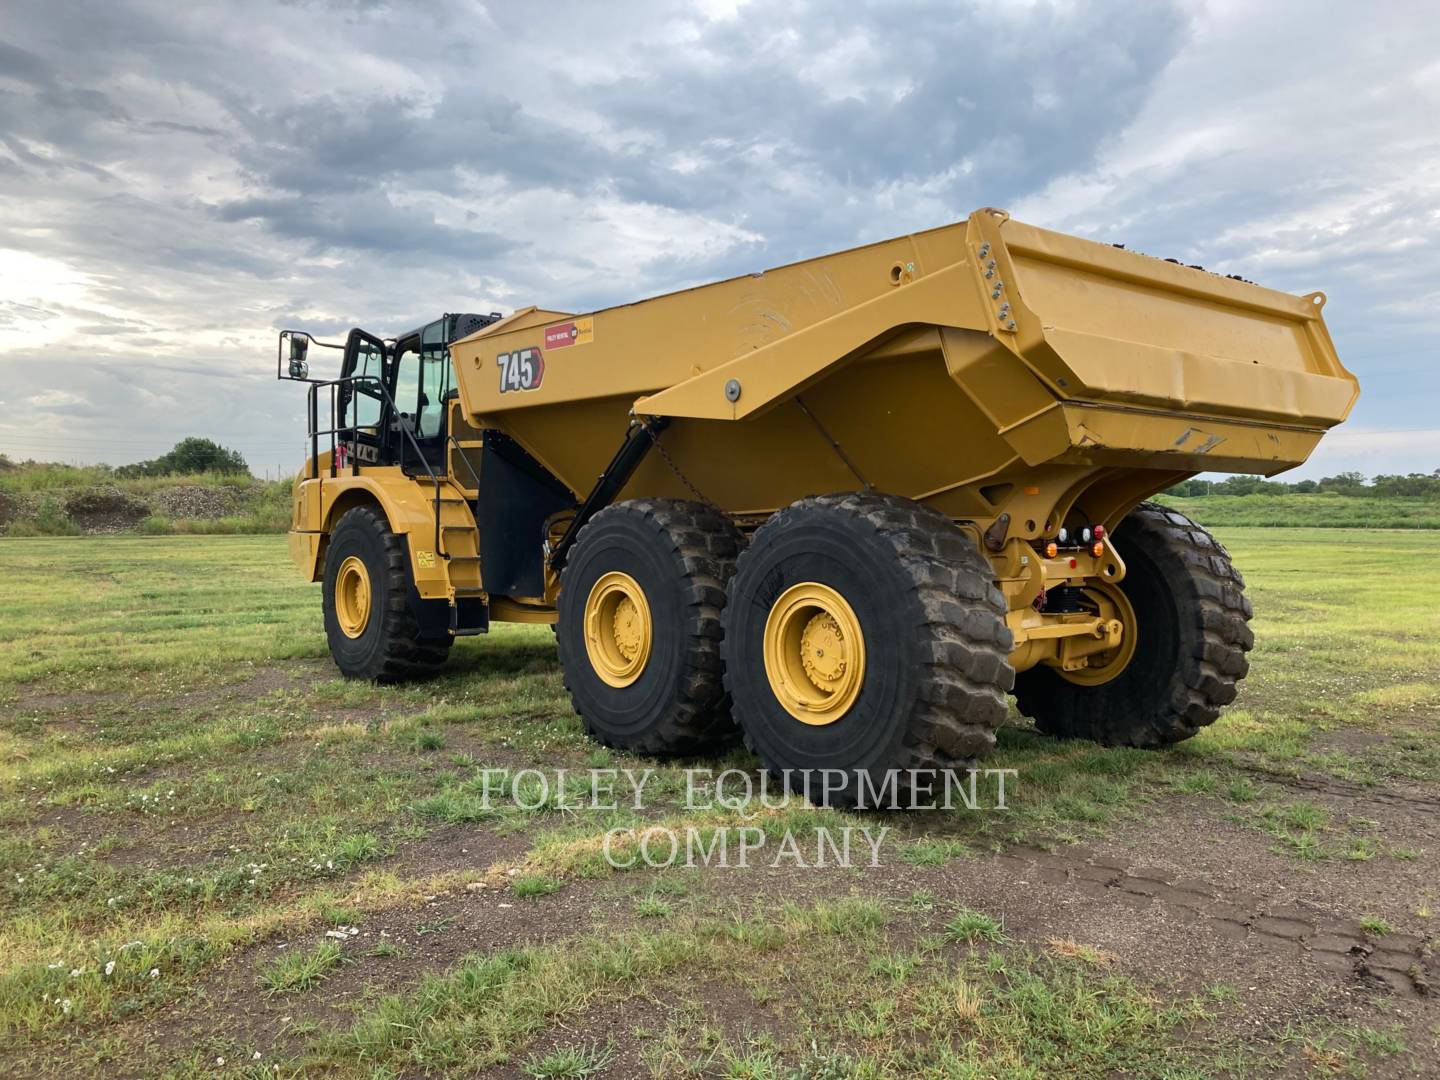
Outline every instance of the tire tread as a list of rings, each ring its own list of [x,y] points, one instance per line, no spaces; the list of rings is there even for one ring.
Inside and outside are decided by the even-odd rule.
[[[761,528],[777,529],[816,512],[846,514],[868,523],[894,551],[897,565],[910,581],[904,600],[921,616],[913,629],[927,675],[903,736],[901,758],[887,764],[887,769],[933,771],[964,769],[993,748],[996,730],[1008,714],[1006,697],[1015,676],[1008,662],[1013,637],[1005,622],[1006,605],[989,562],[969,536],[943,515],[904,497],[869,492],[852,492],[804,498],[775,513]],[[747,732],[745,743],[772,770],[782,763],[770,762]],[[743,573],[749,552],[740,554],[735,573]],[[731,688],[731,673],[726,672],[726,685]]]
[[[357,506],[343,514],[332,532],[332,538],[343,530],[360,529],[372,533],[379,542],[384,561],[386,607],[382,614],[382,647],[364,670],[351,676],[383,683],[397,683],[432,675],[446,662],[453,639],[429,639],[421,637],[418,623],[408,603],[410,584],[407,547],[403,538],[392,531],[383,513],[370,506]],[[328,595],[328,572],[325,602],[327,616],[333,606],[333,598]]]
[[[1244,595],[1244,580],[1223,545],[1195,521],[1172,509],[1148,502],[1139,504],[1123,521],[1122,528],[1134,541],[1158,553],[1172,572],[1166,576],[1179,612],[1182,652],[1167,684],[1158,695],[1161,707],[1148,716],[1105,714],[1089,705],[1084,694],[1066,691],[1071,684],[1056,685],[1060,680],[1020,678],[1014,691],[1019,712],[1034,719],[1041,732],[1059,737],[1091,739],[1105,744],[1154,748],[1189,739],[1218,718],[1222,707],[1236,699],[1238,682],[1249,672],[1248,654],[1255,641],[1248,623],[1254,613],[1250,599]]]
[[[685,579],[684,600],[689,612],[682,689],[663,720],[641,736],[619,743],[596,725],[565,675],[564,684],[589,736],[607,746],[653,754],[695,753],[731,740],[735,731],[721,674],[720,642],[723,635],[722,618],[728,582],[744,539],[727,516],[702,502],[640,497],[616,503],[598,512],[576,537],[576,548],[585,543],[586,533],[618,514],[639,515],[669,548]],[[568,658],[564,635],[559,636],[562,673],[575,663],[589,664],[586,655]]]

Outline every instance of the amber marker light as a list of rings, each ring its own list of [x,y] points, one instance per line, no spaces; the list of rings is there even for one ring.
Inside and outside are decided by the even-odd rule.
[[[1045,550],[1046,557],[1052,559],[1058,555],[1058,546],[1054,541],[1047,543]]]

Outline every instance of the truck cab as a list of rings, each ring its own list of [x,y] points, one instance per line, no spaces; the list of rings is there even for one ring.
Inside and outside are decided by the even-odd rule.
[[[306,461],[295,481],[289,546],[292,560],[313,581],[325,581],[327,633],[343,671],[369,678],[397,679],[433,669],[441,661],[453,637],[485,632],[492,618],[525,622],[553,622],[542,557],[554,517],[574,509],[575,497],[502,433],[466,422],[450,346],[502,319],[501,314],[452,313],[391,339],[354,327],[342,342],[324,342],[299,329],[280,332],[276,377],[308,384]],[[378,615],[394,593],[405,598],[405,631],[397,638]],[[311,348],[338,353],[321,378],[311,376]]]
[[[397,465],[410,475],[426,474],[442,464],[446,448],[448,404],[458,393],[448,346],[453,342],[500,319],[500,314],[449,314],[394,338],[383,338],[357,327],[350,331],[345,341],[338,379],[334,385],[332,425],[336,434],[338,464]],[[289,378],[308,379],[308,347],[311,342],[331,348],[298,331],[287,332],[290,350]],[[312,420],[312,434],[325,433],[316,415]]]

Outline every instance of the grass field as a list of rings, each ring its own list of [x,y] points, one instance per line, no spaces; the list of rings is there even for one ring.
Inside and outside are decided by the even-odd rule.
[[[1425,497],[1346,495],[1334,493],[1287,493],[1283,494],[1217,495],[1189,498],[1162,496],[1158,500],[1179,510],[1210,527],[1232,528],[1237,526],[1393,529],[1440,529],[1440,499]]]
[[[280,536],[0,540],[0,1070],[9,1075],[337,1075],[848,1077],[1410,1075],[1434,1070],[1440,1039],[1433,944],[1440,862],[1440,584],[1424,570],[1434,547],[1423,532],[1228,528],[1219,531],[1250,583],[1258,645],[1240,699],[1213,728],[1171,752],[1149,753],[1043,740],[1016,717],[987,766],[1012,769],[1006,810],[855,816],[794,803],[686,808],[684,765],[754,772],[747,753],[677,764],[612,753],[589,742],[567,703],[548,629],[508,627],[459,643],[442,678],[389,689],[340,681],[325,656],[317,588],[295,581]],[[602,854],[607,829],[653,826],[756,829],[775,844],[788,832],[803,852],[822,827],[887,829],[876,866],[804,866],[766,854],[746,868],[615,869]],[[587,810],[589,768],[654,769],[644,809]],[[483,770],[505,782],[535,769],[573,771],[569,785],[486,803]]]

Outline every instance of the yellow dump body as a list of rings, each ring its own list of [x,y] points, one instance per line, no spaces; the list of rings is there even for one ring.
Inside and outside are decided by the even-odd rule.
[[[1024,224],[987,208],[955,224],[771,270],[583,315],[527,308],[453,345],[463,413],[472,426],[503,429],[581,498],[610,460],[634,415],[669,417],[660,455],[650,453],[619,496],[693,497],[676,470],[711,501],[738,517],[763,515],[807,494],[867,487],[920,500],[982,528],[1004,512],[1011,538],[1042,539],[1073,516],[1113,526],[1136,502],[1200,470],[1274,474],[1303,462],[1326,430],[1345,419],[1358,394],[1357,380],[1340,364],[1322,319],[1323,295],[1296,296]]]

